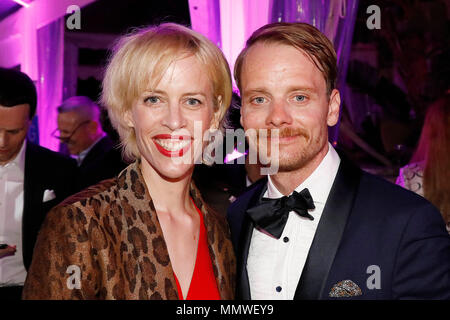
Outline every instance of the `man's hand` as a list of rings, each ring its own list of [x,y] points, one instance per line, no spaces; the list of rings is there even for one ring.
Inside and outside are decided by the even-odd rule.
[[[0,259],[7,256],[11,256],[15,254],[16,250],[16,246],[11,246],[7,245],[9,246],[3,249],[0,249]]]

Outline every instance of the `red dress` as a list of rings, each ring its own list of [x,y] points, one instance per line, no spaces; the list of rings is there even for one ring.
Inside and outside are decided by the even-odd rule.
[[[190,286],[185,300],[220,300],[220,295],[217,286],[212,266],[211,258],[209,253],[205,228],[203,219],[203,215],[200,210],[196,207],[200,217],[200,227],[198,244],[196,260]],[[183,294],[177,278],[174,271],[174,276],[176,281],[179,299],[183,301]]]

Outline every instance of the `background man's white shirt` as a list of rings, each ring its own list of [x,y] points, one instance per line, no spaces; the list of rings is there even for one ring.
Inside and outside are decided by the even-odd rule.
[[[22,222],[24,203],[24,183],[25,157],[26,141],[24,141],[20,150],[15,159],[3,166],[0,165],[0,243],[6,243],[10,245],[16,245],[16,251],[14,255],[0,258],[0,286],[23,285],[27,273],[24,266],[22,250]]]

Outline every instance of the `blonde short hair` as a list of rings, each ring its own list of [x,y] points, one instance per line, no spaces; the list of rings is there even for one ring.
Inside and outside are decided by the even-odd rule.
[[[337,68],[337,57],[333,45],[329,39],[315,27],[306,23],[290,23],[280,22],[265,25],[254,32],[246,42],[246,45],[239,55],[235,63],[234,72],[234,76],[237,84],[240,90],[242,89],[241,76],[242,68],[247,54],[250,49],[258,43],[271,43],[283,44],[294,47],[299,50],[307,54],[312,60],[323,75],[325,79],[327,87],[328,96],[336,86]]]
[[[107,108],[112,125],[118,132],[121,142],[123,156],[130,161],[140,157],[136,142],[135,130],[125,123],[125,113],[130,109],[137,98],[150,86],[156,86],[161,79],[171,63],[177,60],[191,56],[196,57],[200,63],[204,65],[206,71],[212,83],[215,107],[218,112],[218,121],[222,121],[231,101],[232,89],[231,76],[228,64],[220,49],[204,36],[184,26],[172,23],[165,23],[158,26],[152,26],[140,29],[120,38],[113,50],[108,63],[103,81],[103,87],[101,99],[102,104]]]

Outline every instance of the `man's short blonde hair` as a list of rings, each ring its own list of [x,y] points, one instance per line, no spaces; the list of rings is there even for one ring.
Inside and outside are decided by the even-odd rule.
[[[120,38],[113,50],[104,75],[101,102],[107,109],[112,124],[119,134],[123,150],[123,154],[126,159],[131,160],[141,157],[137,148],[134,129],[125,123],[125,113],[130,110],[138,97],[149,87],[155,87],[163,77],[165,72],[174,61],[191,56],[196,57],[200,63],[204,65],[205,72],[207,72],[212,83],[214,97],[215,111],[219,111],[217,119],[221,122],[231,101],[232,89],[231,76],[228,64],[220,49],[204,36],[184,26],[172,23],[165,23],[158,26],[152,26],[140,29]]]
[[[306,23],[288,23],[280,22],[265,25],[254,32],[247,41],[245,47],[239,55],[235,63],[234,72],[234,76],[239,89],[242,90],[241,77],[242,68],[249,50],[258,43],[269,44],[273,43],[286,45],[294,47],[309,56],[323,75],[327,86],[327,93],[329,96],[336,85],[337,69],[337,59],[335,50],[330,40],[315,27]]]

